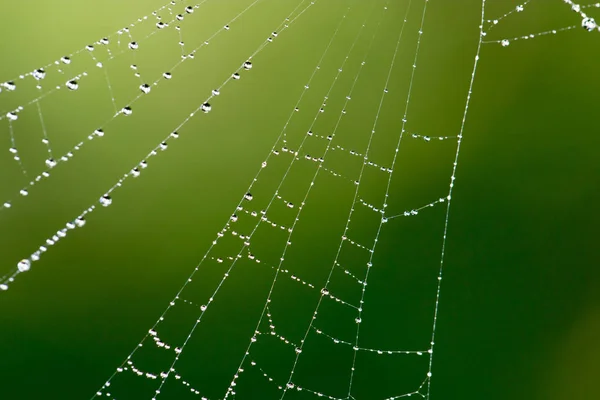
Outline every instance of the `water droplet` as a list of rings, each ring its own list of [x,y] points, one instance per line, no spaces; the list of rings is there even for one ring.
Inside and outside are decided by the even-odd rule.
[[[33,77],[37,80],[41,80],[45,78],[46,74],[45,70],[43,69],[38,69],[33,72]]]
[[[46,160],[45,163],[48,168],[52,168],[56,166],[57,164],[57,163],[54,159],[50,158]]]
[[[3,85],[7,90],[14,91],[16,88],[16,86],[14,82],[10,81],[9,82],[5,82]]]
[[[220,95],[220,93],[219,89],[213,89],[212,92],[213,95],[216,96]]]
[[[210,112],[212,107],[211,106],[209,103],[204,103],[203,105],[202,103],[201,110],[206,113]]]
[[[132,111],[131,107],[127,106],[122,109],[122,113],[127,116],[132,115]]]
[[[15,112],[8,112],[6,116],[10,121],[14,121],[18,119],[18,114]]]
[[[510,45],[510,41],[507,39],[505,39],[501,41],[501,45],[504,47],[506,47]]]
[[[75,225],[78,227],[83,227],[85,225],[86,221],[84,217],[77,217],[75,221]]]
[[[253,195],[250,193],[246,193],[247,194],[243,197],[247,200],[250,201],[253,199]]]
[[[109,39],[107,38],[103,38],[99,41],[100,43],[100,44],[104,45],[108,45],[109,43]]]
[[[62,63],[67,65],[71,63],[71,61],[70,57],[66,56],[63,56],[61,59],[61,61]]]
[[[252,63],[249,61],[247,61],[243,64],[243,68],[246,70],[250,70],[252,67]]]
[[[17,266],[20,272],[24,272],[28,271],[31,267],[31,261],[27,259],[20,260]]]
[[[593,18],[587,17],[582,20],[582,26],[585,30],[590,31],[592,31],[597,28],[597,24]]]
[[[166,79],[170,79],[172,78],[172,74],[169,72],[165,72],[164,74],[163,72],[163,77]]]
[[[105,207],[107,207],[111,205],[112,203],[112,199],[110,196],[106,195],[105,195],[100,198],[100,204]]]
[[[234,73],[232,76],[233,79],[238,80],[240,79],[240,75],[238,73]]]
[[[66,83],[66,87],[71,90],[77,90],[79,86],[77,81],[75,80],[71,80]]]
[[[94,46],[92,45],[87,45],[86,48],[86,50],[91,51],[89,52],[94,51]]]
[[[138,43],[134,41],[132,42],[130,42],[128,46],[129,48],[129,49],[133,50],[137,50],[139,47]]]
[[[164,22],[160,21],[159,21],[156,25],[158,29],[162,29],[166,27],[166,24]]]
[[[187,6],[185,9],[186,12],[190,14],[194,12],[194,8],[191,6]]]
[[[23,196],[27,196],[29,194],[27,190],[26,189],[22,189],[21,191],[20,189],[20,194]]]
[[[140,89],[143,93],[147,94],[150,93],[151,89],[150,85],[146,84],[142,84],[140,87]]]

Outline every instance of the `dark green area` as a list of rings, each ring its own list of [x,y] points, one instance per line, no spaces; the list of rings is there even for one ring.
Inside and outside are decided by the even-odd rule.
[[[211,102],[212,112],[192,117],[166,151],[150,159],[148,168],[113,193],[113,205],[92,212],[86,226],[69,233],[0,296],[0,399],[89,399],[145,335],[202,258],[247,189],[287,121],[348,6],[348,14],[286,130],[289,149],[299,149],[308,129],[323,137],[335,133],[332,144],[364,154],[377,115],[368,159],[381,166],[391,166],[404,115],[424,0],[318,0],[252,59],[253,68],[225,85]],[[522,13],[513,13],[491,30],[485,40],[509,38],[576,25],[577,29],[512,42],[507,48],[495,43],[483,44],[464,131],[450,213],[431,382],[431,399],[597,399],[600,395],[597,385],[600,329],[599,217],[600,181],[598,110],[600,33],[581,30],[581,18],[561,0],[532,0]],[[169,68],[181,59],[180,36],[173,26],[142,39],[156,29],[152,19],[129,29],[140,46],[135,55],[125,47],[129,36],[111,36],[113,53],[127,51],[104,64],[119,109],[139,94],[140,81],[128,66],[137,63],[143,81],[152,82],[169,69],[174,74],[132,105],[133,115],[110,120],[114,112],[105,74],[84,50],[62,74],[48,66],[44,91],[85,70],[89,72],[76,92],[61,90],[39,101],[55,156],[61,156],[101,125],[107,135],[86,145],[23,198],[17,192],[44,169],[45,151],[36,104],[26,106],[12,126],[28,179],[11,156],[8,120],[0,120],[0,203],[14,198],[12,210],[0,210],[0,277],[93,203],[173,130],[237,69],[296,7],[301,0],[262,0],[230,24],[253,0],[209,0],[180,23],[185,52],[199,46],[225,24],[231,25],[174,70]],[[414,140],[411,135],[456,136],[460,130],[479,33],[481,0],[429,0],[405,126],[387,201],[390,216],[420,207],[447,195],[457,140]],[[446,210],[445,203],[421,210],[416,216],[394,218],[381,227],[364,300],[359,347],[387,350],[428,350],[431,335]],[[340,149],[328,152],[293,232],[273,293],[269,309],[278,333],[297,344],[303,337],[337,254],[363,160]],[[190,339],[175,369],[209,399],[222,398],[248,345],[287,241],[287,232],[263,222],[252,237],[251,251],[262,263],[252,262],[244,250]],[[33,0],[0,4],[0,81],[10,80],[113,32],[161,6],[164,0],[86,2]],[[361,353],[357,355],[352,394],[358,400],[378,400],[414,391],[427,379],[429,355]],[[228,233],[215,247],[156,331],[171,346],[180,346],[231,262],[225,259],[240,252],[242,240]],[[353,349],[312,332],[308,335],[293,378],[294,384],[338,398],[347,397]],[[296,356],[293,347],[270,335],[260,335],[239,377],[236,399],[279,399]],[[318,165],[302,159],[294,164],[278,192],[293,208],[276,199],[267,214],[269,220],[290,228]],[[357,310],[324,298],[314,327],[346,342],[355,341]],[[283,151],[270,158],[244,207],[258,211],[267,207],[292,158]],[[160,380],[151,381],[126,372],[113,379],[110,391],[114,399],[150,399]],[[346,236],[371,248],[380,223],[377,213],[358,203]],[[368,165],[363,174],[357,197],[377,207],[383,204],[388,174]],[[175,354],[147,343],[133,359],[138,368],[157,374],[168,369]],[[334,268],[328,289],[342,300],[359,305],[362,287],[348,275]],[[0,93],[2,114],[37,97],[32,78],[16,79],[17,91]],[[370,253],[343,243],[337,262],[363,280]],[[199,399],[179,382],[169,377],[159,399]],[[487,19],[516,8],[517,0],[487,0]],[[247,236],[259,220],[242,212],[230,229]],[[329,142],[313,137],[305,140],[302,154],[320,157]],[[401,28],[402,37],[382,108],[377,111]],[[319,398],[306,391],[289,390],[286,399]],[[249,362],[252,358],[277,383],[271,383]],[[94,56],[106,59],[107,51],[97,44]],[[312,289],[290,278],[290,274],[316,286]],[[173,9],[180,13],[189,2],[177,2]],[[325,113],[317,112],[329,91]],[[600,20],[599,8],[585,10]],[[162,10],[163,21],[172,18],[168,10]],[[267,320],[258,329],[269,332]]]

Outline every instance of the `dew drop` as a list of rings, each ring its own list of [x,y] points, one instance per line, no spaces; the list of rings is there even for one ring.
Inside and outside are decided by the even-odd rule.
[[[206,113],[210,112],[212,107],[211,106],[209,103],[204,103],[203,105],[202,103],[201,110]]]
[[[238,73],[234,73],[232,76],[233,79],[238,80],[240,79],[240,75]]]
[[[586,30],[591,32],[592,31],[597,28],[597,24],[593,18],[587,17],[582,20],[582,27]]]
[[[247,61],[243,64],[243,68],[246,70],[250,70],[252,67],[252,63],[249,61]]]
[[[17,266],[20,272],[24,272],[28,271],[31,267],[31,261],[27,259],[20,260]]]
[[[128,46],[129,48],[129,49],[133,50],[137,50],[139,47],[138,43],[134,41],[132,42],[130,42]]]
[[[122,109],[122,113],[127,116],[133,115],[132,114],[133,111],[132,111],[131,107],[127,106]]]
[[[46,74],[45,70],[40,68],[40,69],[35,70],[33,73],[33,77],[37,80],[41,80],[45,78]]]
[[[150,93],[151,89],[150,85],[146,84],[142,84],[140,87],[140,89],[143,93],[147,94]]]
[[[107,207],[111,205],[112,203],[112,199],[110,196],[106,195],[105,195],[100,198],[100,204],[105,207]]]
[[[56,166],[57,164],[57,163],[54,159],[50,158],[46,160],[45,163],[48,168],[52,168]]]
[[[216,96],[220,95],[220,93],[219,89],[213,89],[212,92],[213,95]]]
[[[507,39],[505,39],[501,41],[501,45],[504,47],[506,47],[510,45],[510,41]]]
[[[71,80],[66,83],[66,87],[71,90],[77,90],[79,86],[77,81],[75,80]]]

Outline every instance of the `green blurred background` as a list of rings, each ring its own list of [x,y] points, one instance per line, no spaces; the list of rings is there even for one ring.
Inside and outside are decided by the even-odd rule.
[[[0,399],[85,399],[91,397],[152,326],[223,227],[279,135],[345,11],[351,7],[329,51],[287,129],[288,148],[297,149],[347,55],[346,63],[312,129],[318,134],[331,135],[365,56],[366,60],[332,144],[364,153],[408,4],[408,0],[319,0],[253,59],[254,68],[223,87],[209,114],[194,116],[138,179],[130,179],[113,194],[113,205],[92,212],[84,229],[73,231],[3,293],[0,300]],[[577,29],[556,35],[483,46],[461,151],[450,217],[431,384],[431,399],[599,399],[600,287],[597,204],[600,199],[598,76],[600,34]],[[14,199],[13,208],[0,214],[0,276],[90,205],[137,163],[229,77],[301,1],[297,0],[261,0],[178,68],[133,107],[134,115],[111,120],[114,110],[104,73],[87,53],[78,54],[62,73],[48,66],[43,91],[87,70],[76,92],[59,91],[39,101],[56,158],[102,125],[107,135],[90,143],[22,199],[17,192],[28,182],[9,152],[10,139],[7,120],[0,121],[2,142],[0,200]],[[128,65],[137,63],[142,80],[151,83],[181,59],[180,34],[187,54],[251,4],[251,0],[209,0],[182,21],[180,33],[171,26],[143,39],[157,28],[150,13],[165,1],[34,1],[0,3],[0,81],[8,81],[97,40],[147,14],[151,17],[129,30],[141,47],[104,63],[119,109],[138,95],[140,82]],[[397,218],[382,227],[366,292],[359,345],[386,350],[427,350],[430,338],[446,206],[437,205],[414,216]],[[239,260],[177,363],[177,371],[207,398],[221,398],[242,358],[267,294],[288,235],[263,223],[256,232],[250,248],[263,263]],[[270,309],[277,332],[296,344],[302,338],[333,262],[349,211],[362,159],[341,151],[330,152],[324,165],[344,178],[320,171],[294,232],[282,267],[318,288],[310,289],[282,274],[277,280]],[[460,127],[476,47],[481,6],[480,0],[430,0],[428,6],[406,126],[407,132],[433,136],[455,136]],[[390,215],[419,207],[446,195],[457,140],[415,140],[408,135],[402,140],[388,199]],[[372,162],[390,166],[404,113],[423,1],[413,0],[369,154]],[[356,399],[381,399],[417,390],[427,373],[428,356],[358,353],[352,393]],[[308,337],[293,379],[295,384],[336,397],[346,397],[353,351],[312,332]],[[180,345],[229,264],[207,260],[181,297],[194,304],[178,302],[157,331],[172,346]],[[496,40],[580,24],[580,18],[560,0],[533,0],[524,12],[510,16],[490,32],[486,39]],[[37,108],[30,104],[13,124],[18,149],[31,178],[44,170],[45,151]],[[276,338],[260,337],[250,355],[278,384],[285,384],[296,353]],[[356,311],[325,299],[314,326],[342,340],[354,341]],[[271,158],[253,191],[249,211],[265,208],[292,157],[284,153]],[[279,399],[278,389],[247,364],[237,384],[237,399]],[[298,160],[281,187],[281,196],[299,206],[318,165]],[[112,394],[116,399],[150,399],[158,383],[123,373],[113,381]],[[358,204],[347,236],[371,247],[379,221],[376,213]],[[363,175],[358,197],[381,208],[388,175],[370,166]],[[17,91],[0,93],[0,109],[4,113],[37,97],[32,78],[16,79]],[[138,368],[155,373],[168,369],[173,354],[146,347],[134,359]],[[337,269],[328,288],[343,300],[358,305],[361,287]],[[338,262],[359,277],[364,277],[367,252],[344,244]],[[269,219],[290,227],[297,210],[275,201]],[[209,256],[235,256],[243,243],[228,234]],[[171,378],[160,397],[170,399],[199,398]],[[496,18],[520,4],[511,0],[487,0],[487,17]],[[257,220],[243,214],[231,229],[247,235]],[[304,151],[319,158],[328,143],[310,137]],[[113,55],[125,49],[128,39],[111,36]],[[290,391],[286,399],[314,398],[310,393]],[[94,56],[106,60],[107,51],[97,46]],[[180,13],[189,2],[176,2],[172,9]],[[159,13],[165,21],[173,18],[167,9]]]

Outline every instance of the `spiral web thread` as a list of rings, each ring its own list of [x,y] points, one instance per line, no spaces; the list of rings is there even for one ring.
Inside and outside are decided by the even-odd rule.
[[[361,353],[383,356],[426,358],[421,378],[414,382],[411,389],[392,394],[386,400],[415,396],[430,399],[434,346],[451,205],[461,147],[482,50],[487,44],[506,47],[518,40],[529,40],[581,28],[597,33],[600,29],[586,10],[600,7],[600,3],[581,5],[569,0],[561,0],[581,19],[576,25],[509,38],[492,38],[493,30],[504,21],[526,11],[537,0],[528,0],[498,17],[486,20],[486,4],[492,0],[482,0],[478,40],[462,118],[457,134],[435,137],[409,132],[407,128],[413,88],[422,41],[427,27],[427,10],[436,3],[429,0],[408,0],[384,83],[379,88],[379,102],[364,149],[357,151],[348,149],[335,142],[345,133],[339,128],[343,123],[356,85],[364,76],[364,69],[382,24],[392,22],[386,18],[389,7],[399,6],[392,0],[375,1],[358,28],[341,64],[331,79],[321,106],[313,110],[314,117],[295,149],[288,148],[293,141],[288,135],[288,127],[330,51],[336,46],[340,29],[349,22],[347,16],[361,2],[354,0],[340,11],[340,17],[326,47],[274,144],[249,187],[206,253],[146,335],[92,398],[122,399],[118,385],[125,376],[142,377],[145,389],[153,400],[161,396],[171,382],[196,398],[207,399],[202,388],[194,384],[195,377],[183,375],[177,367],[198,329],[226,286],[227,279],[233,276],[243,263],[261,264],[271,272],[267,295],[252,333],[228,384],[219,398],[233,398],[243,395],[242,378],[251,370],[258,371],[275,390],[273,397],[282,399],[294,392],[330,399],[356,399],[353,388],[361,367],[357,357]],[[370,276],[377,273],[373,260],[383,226],[401,217],[416,217],[420,212],[445,204],[445,209],[430,342],[417,349],[387,349],[360,346],[360,336],[367,287]],[[321,174],[344,181],[353,188],[349,210],[335,256],[323,282],[309,282],[284,266],[294,233]],[[408,140],[456,142],[448,190],[443,196],[427,204],[402,212],[388,212],[391,184],[400,148]],[[24,198],[39,180],[50,178],[50,169],[71,159],[83,145],[101,138],[105,131],[100,127],[63,156],[55,159],[43,118],[40,101],[63,89],[74,90],[94,71],[65,71],[58,61],[2,84],[4,96],[18,88],[17,82],[35,78],[42,94],[22,105],[3,113],[1,120],[6,121],[11,140],[11,152],[22,169],[24,176],[28,176],[16,149],[15,130],[19,115],[26,107],[35,107],[43,126],[43,140],[48,152],[47,168],[19,192]],[[409,45],[403,42],[407,19],[413,9],[419,9],[419,28],[416,38],[400,132],[388,133],[397,135],[391,163],[386,165],[371,162],[371,142],[379,130],[381,110],[389,93],[388,86],[394,73],[400,48]],[[139,176],[152,157],[167,149],[169,141],[177,138],[187,122],[201,112],[211,112],[210,101],[231,81],[253,68],[252,60],[275,40],[284,40],[286,35],[292,35],[294,24],[309,23],[311,8],[318,7],[320,0],[310,2],[302,0],[260,46],[240,61],[240,68],[224,81],[146,156],[102,195],[100,204],[107,207],[112,203],[112,194],[131,177]],[[347,386],[345,393],[328,393],[311,387],[310,383],[296,379],[298,366],[309,349],[306,345],[311,335],[325,339],[328,345],[350,349],[352,356],[347,372]],[[303,334],[294,340],[276,328],[274,292],[283,280],[305,287],[319,297],[308,321],[301,321]],[[113,35],[98,41],[96,45],[108,45],[114,37],[119,48],[125,36],[130,50],[135,51],[148,37],[158,34],[176,21],[183,21],[185,13],[177,14],[176,7],[187,11],[186,22],[206,1],[193,5],[173,1],[154,12],[158,28],[141,38],[134,38],[135,26],[149,20],[146,16]],[[99,208],[94,204],[87,208],[54,234],[30,256],[21,260],[16,267],[0,280],[0,289],[4,290],[55,244],[86,223],[86,216]],[[182,50],[182,57],[171,69],[148,85],[139,72],[141,93],[121,108],[112,94],[110,100],[116,112],[105,123],[132,113],[137,99],[146,96],[173,71],[219,34],[226,31],[250,9],[263,0],[256,0],[235,15],[230,22],[189,53]],[[355,313],[352,339],[343,339],[320,328],[319,312],[327,302]],[[320,116],[327,111],[327,103],[350,64],[357,66],[334,127],[326,136],[315,129]],[[293,356],[282,381],[274,378],[269,366],[254,359],[255,347],[274,338]],[[257,232],[264,227],[284,233],[286,240],[275,264],[265,263],[254,250]],[[252,206],[258,200],[253,193],[260,182],[259,178],[275,159],[285,158],[283,174],[260,212]],[[378,226],[370,244],[352,240],[351,220],[358,209],[369,209]],[[293,167],[302,163],[312,163],[316,166],[304,192],[292,201],[286,197],[285,186]],[[380,205],[364,200],[363,178],[366,170],[379,170],[385,177],[385,188]],[[225,272],[209,292],[200,294],[192,287],[207,263],[224,266]],[[178,329],[188,322],[183,335],[176,342],[162,338],[161,327],[176,317],[170,316],[177,307],[196,315],[189,321],[177,321]],[[350,277],[358,287],[359,300],[356,304],[337,295],[331,286],[336,270]],[[329,155],[342,153],[362,159],[358,176],[350,176],[327,166]],[[107,59],[101,60],[88,47],[66,56],[68,60],[88,52],[106,80],[106,87],[113,93],[110,76],[104,65],[128,50],[116,51],[107,50]],[[366,253],[366,262],[362,269],[349,270],[340,263],[340,254],[347,248]],[[148,348],[162,360],[160,370],[148,370],[137,365],[137,357]],[[69,79],[65,84],[44,92],[41,83],[52,68]],[[312,141],[324,143],[320,157],[310,156],[305,149]],[[276,222],[283,212],[269,212],[279,207],[287,211],[287,223]],[[229,240],[237,250],[220,250],[219,243]],[[161,27],[162,12],[167,12],[171,19]],[[12,201],[5,201],[2,212],[12,209]],[[368,42],[367,49],[357,50],[357,43]],[[185,26],[178,27],[180,40]]]

